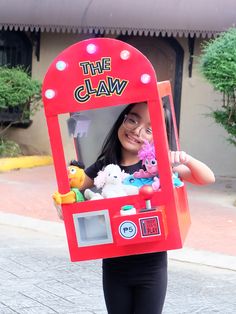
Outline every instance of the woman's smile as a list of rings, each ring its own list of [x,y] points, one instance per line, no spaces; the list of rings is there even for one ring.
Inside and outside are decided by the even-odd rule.
[[[125,136],[130,143],[138,144],[142,144],[143,141],[141,140],[136,136],[129,133],[125,133]]]

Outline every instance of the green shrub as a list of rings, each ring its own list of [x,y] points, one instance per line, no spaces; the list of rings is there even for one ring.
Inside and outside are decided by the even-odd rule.
[[[10,107],[12,108],[16,107],[18,108],[25,109],[26,105],[30,103],[32,108],[36,105],[41,97],[40,93],[41,91],[41,83],[38,81],[31,78],[25,70],[19,67],[14,68],[10,68],[3,66],[0,69],[0,109],[6,109]]]
[[[41,84],[38,80],[33,80],[23,68],[19,67],[13,68],[9,68],[5,66],[1,66],[0,69],[0,135],[0,157],[4,157],[8,156],[11,157],[15,156],[20,153],[19,147],[15,142],[6,140],[6,131],[12,126],[29,120],[41,106]],[[8,121],[8,116],[10,117]]]
[[[218,123],[224,127],[228,134],[228,141],[236,146],[236,28],[232,28],[221,34],[216,38],[204,43],[202,53],[200,57],[200,70],[204,77],[212,84],[213,88],[223,94],[222,106],[221,109],[213,110],[211,115],[215,120]]]
[[[0,139],[0,156],[1,158],[8,157],[17,157],[21,155],[21,150],[18,144],[13,141],[8,140]]]

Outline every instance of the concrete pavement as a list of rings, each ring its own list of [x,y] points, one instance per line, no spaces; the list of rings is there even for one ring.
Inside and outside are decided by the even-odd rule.
[[[0,314],[106,314],[102,288],[101,260],[97,260],[74,263],[69,262],[66,240],[65,236],[57,236],[42,232],[6,225],[0,225]],[[169,281],[163,314],[211,314],[215,313],[230,314],[235,314],[236,302],[233,291],[236,291],[236,272],[220,268],[204,266],[199,264],[185,263],[170,259],[168,277]]]
[[[236,208],[234,203],[236,199],[236,178],[227,178],[219,177],[214,185],[203,187],[188,185],[188,194],[192,223],[185,245],[184,249],[169,252],[169,257],[176,260],[185,261],[229,269],[236,270]],[[57,189],[55,176],[53,166],[38,167],[11,171],[0,173],[0,189],[1,193],[0,212],[0,224],[5,225],[10,225],[35,230],[54,235],[61,236],[65,235],[63,222],[60,221],[52,204],[51,194]]]
[[[53,166],[44,166],[0,173],[0,283],[0,314],[106,314],[102,288],[101,260],[97,260],[74,263],[70,262],[63,222],[59,220],[52,202],[51,194],[57,189]],[[235,313],[236,304],[233,292],[236,288],[236,208],[234,204],[236,197],[236,178],[217,178],[216,184],[208,187],[187,186],[192,220],[190,231],[183,249],[169,252],[169,282],[163,314],[206,314],[217,313],[228,314]]]

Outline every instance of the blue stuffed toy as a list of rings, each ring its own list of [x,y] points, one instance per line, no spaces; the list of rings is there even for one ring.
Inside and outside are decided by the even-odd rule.
[[[144,185],[152,185],[154,182],[154,177],[144,178],[136,178],[132,175],[129,175],[121,182],[126,185],[131,185],[135,186],[139,188],[143,186]],[[174,187],[181,187],[185,184],[179,179],[178,174],[179,173],[173,173],[172,180],[173,178],[173,183]]]

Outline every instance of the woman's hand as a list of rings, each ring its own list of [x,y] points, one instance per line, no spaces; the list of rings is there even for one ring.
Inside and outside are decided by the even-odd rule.
[[[173,166],[175,165],[182,164],[187,164],[189,162],[190,158],[190,157],[186,152],[182,151],[170,151],[169,155],[170,161]]]
[[[194,184],[204,185],[208,184],[211,184],[215,182],[215,178],[214,174],[210,168],[202,162],[194,158],[183,151],[171,151],[169,154],[170,161],[173,167],[173,172],[177,172],[182,180],[185,180]]]

